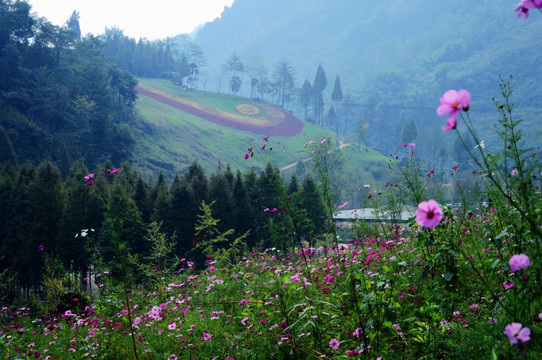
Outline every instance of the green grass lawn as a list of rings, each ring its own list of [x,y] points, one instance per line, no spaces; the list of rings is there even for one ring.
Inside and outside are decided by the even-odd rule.
[[[230,164],[233,170],[251,168],[263,168],[268,161],[273,161],[279,168],[310,155],[304,144],[311,139],[317,140],[326,137],[334,140],[334,132],[306,122],[303,131],[295,136],[277,136],[269,138],[268,147],[272,147],[273,151],[260,151],[265,135],[252,133],[226,127],[194,116],[144,96],[139,95],[136,106],[143,119],[144,127],[134,155],[134,161],[139,170],[150,175],[161,170],[170,177],[176,172],[182,172],[192,161],[198,161],[209,174],[216,168],[220,160],[222,164]],[[248,102],[246,98],[234,98],[230,96],[206,95],[200,92],[188,92],[166,80],[154,79],[139,79],[143,84],[205,105],[215,107],[228,112],[236,112],[235,106]],[[357,151],[357,143],[342,149],[346,164],[352,168],[371,161],[386,161],[386,157],[372,149]],[[255,156],[247,161],[243,156],[251,146],[255,149]]]

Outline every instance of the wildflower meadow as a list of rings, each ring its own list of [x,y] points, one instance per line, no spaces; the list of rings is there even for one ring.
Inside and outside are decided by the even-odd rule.
[[[148,214],[149,225],[143,233],[130,232],[135,225],[125,187],[131,171],[122,165],[80,171],[68,181],[84,195],[76,203],[104,215],[95,219],[92,211],[84,213],[90,227],[78,223],[75,238],[87,255],[77,263],[86,264],[84,272],[59,263],[45,241],[38,238],[28,265],[42,263],[45,270],[38,286],[28,286],[27,297],[12,293],[9,272],[0,273],[0,359],[223,359],[541,359],[542,355],[542,149],[522,143],[521,119],[514,118],[512,77],[502,80],[494,108],[501,146],[490,149],[478,135],[476,120],[471,114],[469,89],[449,89],[435,101],[435,121],[440,121],[445,135],[459,138],[470,157],[473,170],[466,174],[450,163],[448,183],[435,183],[435,175],[416,159],[415,144],[398,144],[398,150],[390,159],[388,170],[396,175],[394,182],[369,183],[360,178],[358,204],[352,203],[341,183],[340,152],[332,138],[313,138],[303,144],[316,188],[288,186],[280,176],[269,177],[264,189],[277,195],[263,207],[238,214],[241,221],[222,228],[228,217],[219,218],[221,201],[200,201],[187,210],[197,216],[195,228],[185,230],[193,239],[190,247],[180,252],[176,238],[181,232],[163,230],[169,224]],[[273,137],[265,136],[259,144],[247,144],[247,151],[238,155],[250,166],[252,158],[269,156],[270,168],[262,173],[273,174]],[[523,0],[516,10],[525,19],[533,9],[542,9],[542,1]],[[319,218],[299,205],[313,195],[318,197]],[[265,225],[270,241],[251,244],[252,235]],[[374,208],[372,221],[356,215],[355,209]],[[453,183],[461,203],[449,203],[447,190]],[[180,195],[186,187],[172,185],[172,190],[156,191],[155,199],[177,190]],[[338,221],[338,211],[351,213],[348,221]],[[252,218],[258,218],[249,230],[239,229]],[[392,215],[410,208],[408,219]],[[317,235],[306,229],[318,225],[324,229]]]

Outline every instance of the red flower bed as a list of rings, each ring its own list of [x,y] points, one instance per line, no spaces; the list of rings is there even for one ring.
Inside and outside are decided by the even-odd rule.
[[[136,90],[141,94],[149,97],[152,99],[168,105],[185,112],[203,119],[214,122],[223,126],[229,127],[253,133],[264,134],[275,136],[292,136],[301,132],[303,128],[303,122],[291,114],[275,106],[273,106],[267,103],[259,102],[259,104],[265,107],[273,107],[284,114],[285,118],[283,122],[277,125],[269,126],[260,126],[241,123],[209,113],[205,111],[179,102],[156,93],[151,92],[140,87],[136,87]]]

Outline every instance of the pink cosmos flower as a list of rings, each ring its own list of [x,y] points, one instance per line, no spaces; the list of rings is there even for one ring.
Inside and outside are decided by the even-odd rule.
[[[522,342],[526,342],[530,340],[530,329],[526,327],[522,328],[522,324],[520,323],[511,323],[513,324],[508,324],[505,328],[504,334],[508,336],[512,344],[518,344],[518,340]]]
[[[93,181],[89,181],[85,184],[89,186],[90,186],[96,182]]]
[[[321,140],[321,142],[322,144],[326,142],[327,139],[325,138]]]
[[[244,159],[247,160],[249,156],[247,152],[244,156]]]
[[[168,329],[171,330],[175,330],[176,328],[176,323],[174,322],[172,322],[168,324]]]
[[[112,169],[109,173],[109,174],[113,174],[119,171],[120,169],[120,167],[119,167]]]
[[[510,174],[511,177],[513,177],[517,176],[518,172],[518,171],[517,169],[513,169]]]
[[[338,348],[340,344],[338,340],[336,339],[332,339],[329,343],[330,348],[335,349],[337,349]]]
[[[416,213],[416,222],[421,225],[427,227],[434,227],[438,225],[442,219],[443,212],[442,211],[438,204],[435,200],[427,200],[429,201],[419,203]]]
[[[453,117],[454,116],[461,112],[461,110],[468,111],[471,97],[470,93],[466,90],[462,89],[458,91],[454,90],[450,90],[445,93],[440,99],[441,104],[437,109],[437,115],[442,116],[448,114]]]
[[[526,20],[528,17],[528,13],[530,9],[534,8],[538,9],[542,9],[542,0],[522,0],[517,6],[515,11],[518,12],[517,19],[523,16]]]
[[[524,254],[519,254],[521,255],[513,255],[509,261],[510,269],[514,272],[527,268],[530,264],[530,260],[528,256]]]
[[[446,126],[443,126],[442,129],[444,131],[448,131],[456,129],[457,125],[457,118],[449,118],[446,123]]]
[[[348,202],[347,202],[343,203],[343,204],[338,206],[338,209],[341,209],[347,205],[348,205]]]
[[[261,140],[265,141],[268,141],[269,137],[268,135],[267,137],[265,137]]]
[[[94,177],[95,173],[90,173],[84,177],[87,181]]]
[[[200,340],[205,341],[207,341],[211,339],[212,339],[212,335],[211,335],[208,333],[204,331],[203,330],[202,339]]]

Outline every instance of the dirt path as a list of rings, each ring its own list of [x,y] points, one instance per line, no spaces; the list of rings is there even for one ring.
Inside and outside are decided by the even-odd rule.
[[[297,165],[298,161],[296,161],[281,167],[279,167],[279,171],[281,172],[288,169],[293,167]],[[351,145],[351,143],[343,143],[341,140],[339,144],[339,149],[341,149],[347,146]],[[306,162],[311,160],[313,159],[309,157],[303,159],[303,162]]]
[[[212,111],[206,111],[205,107],[199,106],[193,106],[188,103],[176,100],[170,97],[165,96],[152,91],[148,88],[137,86],[136,89],[139,94],[144,95],[152,99],[168,105],[190,114],[221,125],[249,132],[275,136],[292,136],[300,133],[303,129],[303,122],[288,112],[284,111],[278,107],[262,102],[254,102],[263,107],[267,107],[276,113],[278,111],[284,115],[284,119],[280,124],[269,126],[260,126],[243,122],[236,121],[220,115],[219,113]],[[251,119],[247,117],[245,119]]]

